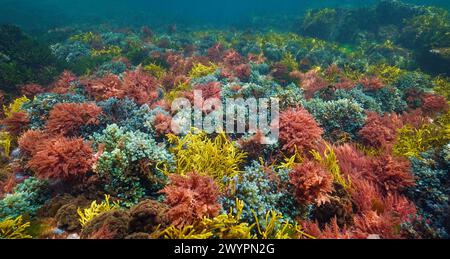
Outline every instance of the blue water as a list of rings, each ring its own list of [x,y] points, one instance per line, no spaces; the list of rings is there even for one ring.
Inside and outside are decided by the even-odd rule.
[[[147,25],[160,26],[175,23],[179,25],[191,25],[202,26],[206,25],[219,26],[251,26],[255,27],[254,18],[262,16],[267,17],[300,16],[306,9],[324,7],[358,7],[373,4],[376,0],[240,0],[166,0],[162,1],[156,0],[130,0],[126,1],[116,0],[99,0],[95,1],[87,0],[42,0],[38,1],[32,0],[0,0],[0,23],[12,23],[17,24],[27,29],[44,29],[56,27],[85,24],[111,24],[124,26]],[[411,0],[406,2],[427,5],[432,5],[450,7],[450,0]],[[279,18],[281,27],[283,26],[281,18]]]

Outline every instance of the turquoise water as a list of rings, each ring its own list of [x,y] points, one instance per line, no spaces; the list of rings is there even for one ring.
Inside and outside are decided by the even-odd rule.
[[[188,25],[205,26],[203,25],[246,27],[257,27],[261,24],[251,22],[256,17],[262,16],[273,17],[302,15],[304,11],[311,8],[332,7],[358,7],[370,5],[377,1],[371,0],[320,0],[316,1],[294,0],[230,0],[224,1],[206,0],[192,0],[188,1],[178,0],[168,0],[164,1],[152,0],[132,0],[128,1],[112,0],[91,1],[87,0],[72,1],[60,0],[43,0],[39,1],[29,0],[0,0],[0,23],[15,23],[29,29],[39,29],[78,24],[93,24],[106,23],[119,24],[127,26],[138,25],[162,25],[174,23]],[[446,0],[430,0],[426,1],[420,0],[406,2],[424,5],[434,5],[446,7],[450,7],[450,2]],[[282,19],[277,23],[282,27]]]

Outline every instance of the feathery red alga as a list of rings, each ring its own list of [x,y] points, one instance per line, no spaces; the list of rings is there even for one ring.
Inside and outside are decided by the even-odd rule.
[[[22,134],[23,135],[19,138],[18,142],[21,153],[25,155],[30,156],[34,155],[38,149],[39,146],[44,142],[48,140],[48,135],[41,131],[37,130],[29,130]]]
[[[319,205],[328,201],[329,201],[329,194],[331,194],[333,190],[333,179],[330,172],[321,164],[315,161],[306,161],[293,168],[293,169],[289,175],[290,179],[290,183],[294,186],[295,190],[295,196],[299,202],[304,203],[314,202]]]
[[[84,103],[80,104],[72,103],[62,103],[54,106],[54,107],[50,112],[47,124],[46,129],[49,133],[58,135],[59,134],[66,136],[76,136],[81,127],[88,125],[95,125],[99,123],[98,118],[101,113],[102,113],[102,109],[93,103]]]
[[[413,176],[411,172],[410,163],[407,159],[399,157],[394,157],[389,154],[384,154],[376,158],[371,161],[371,166],[374,180],[384,191],[389,192],[394,192],[402,190],[407,187],[415,186],[414,180]]]
[[[218,196],[219,194],[217,185],[214,182],[213,178],[206,176],[202,176],[197,173],[193,172],[186,176],[176,175],[170,175],[170,183],[160,192],[166,195],[166,202],[170,207],[167,214],[169,218],[174,226],[181,227],[192,224],[196,221],[200,220],[204,217],[213,217],[219,214],[221,207],[218,202]]]
[[[135,100],[136,102],[141,105],[145,104],[149,104],[156,101],[159,97],[158,88],[159,85],[157,80],[151,76],[146,74],[140,67],[134,71],[128,71],[123,74],[123,90],[126,92],[127,96]]]
[[[28,167],[35,173],[37,177],[47,179],[62,179],[66,180],[75,179],[83,176],[92,169],[93,157],[93,149],[82,139],[73,139],[61,137],[57,137],[46,141],[37,147],[34,155],[28,163]]]
[[[291,108],[281,113],[279,123],[280,136],[279,137],[282,145],[282,149],[293,155],[297,151],[304,154],[315,148],[320,140],[323,133],[323,129],[317,123],[309,112],[302,108]]]
[[[45,90],[41,85],[35,84],[27,84],[20,87],[20,91],[21,95],[25,96],[30,99],[39,94],[41,94],[45,92]]]
[[[367,120],[365,125],[359,132],[359,134],[366,145],[376,148],[387,148],[391,147],[394,143],[396,139],[397,134],[397,130],[403,126],[403,123],[399,115],[393,114],[386,114],[383,116],[378,115],[378,114],[373,112],[369,112]]]
[[[4,126],[6,130],[7,131],[13,136],[18,136],[23,132],[26,130],[30,121],[27,113],[25,112],[19,111],[21,112],[16,112],[11,115],[11,116],[0,121],[0,124]]]
[[[105,100],[109,98],[114,97],[121,99],[125,97],[125,93],[122,88],[122,83],[117,75],[108,74],[101,78],[91,80],[87,80],[83,83],[88,94],[92,97],[97,100]]]

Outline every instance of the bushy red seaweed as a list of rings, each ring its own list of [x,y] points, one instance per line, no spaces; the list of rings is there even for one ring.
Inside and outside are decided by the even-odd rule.
[[[39,146],[43,143],[48,140],[48,135],[42,131],[36,130],[29,130],[22,134],[23,135],[19,138],[18,142],[21,153],[22,153],[27,156],[33,156],[37,151]]]
[[[387,192],[396,192],[408,187],[414,186],[414,179],[411,172],[410,162],[407,159],[399,157],[395,157],[389,154],[384,154],[380,156],[375,158],[371,162],[371,166],[373,174],[374,182],[377,182],[382,189]]]
[[[155,117],[153,122],[155,129],[156,133],[161,136],[163,136],[172,132],[171,126],[172,118],[171,116],[165,115],[161,113],[158,113]]]
[[[93,151],[89,144],[82,139],[73,139],[62,137],[58,137],[42,142],[36,149],[34,154],[28,163],[28,167],[35,173],[37,177],[45,179],[57,179],[70,180],[80,178],[90,171],[92,170],[93,160]]]
[[[83,83],[89,95],[97,100],[105,100],[109,98],[114,97],[121,99],[125,96],[125,92],[122,88],[122,83],[117,75],[108,74],[101,78],[91,80],[87,80]]]
[[[157,80],[151,76],[146,74],[140,67],[134,71],[129,71],[123,74],[123,89],[127,96],[135,100],[139,104],[149,104],[156,101],[159,97],[159,93],[158,90],[159,84]]]
[[[30,99],[39,94],[41,94],[45,92],[46,91],[45,88],[38,84],[27,84],[20,87],[20,91],[21,95],[25,96]]]
[[[61,94],[73,93],[73,84],[78,78],[72,72],[65,70],[60,76],[53,84],[52,86],[52,90],[50,90],[54,93]]]
[[[297,151],[302,153],[306,153],[315,148],[320,140],[323,133],[323,129],[317,123],[309,112],[302,108],[292,108],[285,111],[281,112],[279,121],[280,139],[283,148],[281,149],[293,155]]]
[[[19,111],[21,112],[16,112],[11,115],[11,116],[0,121],[0,124],[4,126],[7,132],[14,136],[18,136],[26,130],[29,124],[30,120],[27,113],[25,112]]]
[[[166,195],[166,202],[170,207],[167,214],[173,225],[179,227],[190,225],[206,216],[207,217],[215,217],[219,212],[221,207],[218,203],[218,196],[219,194],[217,185],[214,182],[213,178],[206,176],[202,176],[194,172],[187,175],[188,176],[174,175],[170,175],[170,183],[160,192]]]
[[[370,146],[374,148],[383,148],[387,149],[393,145],[396,139],[397,135],[397,130],[403,126],[403,122],[400,117],[396,114],[386,114],[383,116],[373,112],[369,112],[367,120],[363,128],[359,132],[359,134],[366,145]]]
[[[295,196],[299,202],[304,203],[316,202],[319,205],[328,201],[329,201],[329,195],[333,190],[333,179],[330,172],[323,165],[318,162],[314,161],[306,161],[293,168],[293,169],[289,175],[290,179],[290,183],[294,186],[295,190]]]
[[[449,106],[448,102],[444,96],[437,95],[431,94],[425,94],[422,98],[422,104],[423,102],[422,109],[426,115],[433,115],[439,113],[444,113],[448,111],[449,110]]]
[[[60,104],[57,104],[50,112],[46,128],[47,131],[52,134],[58,135],[58,134],[66,136],[76,136],[80,129],[84,126],[91,125],[95,125],[99,123],[98,117],[102,113],[102,109],[93,103],[84,103],[80,104],[72,103],[64,103]]]

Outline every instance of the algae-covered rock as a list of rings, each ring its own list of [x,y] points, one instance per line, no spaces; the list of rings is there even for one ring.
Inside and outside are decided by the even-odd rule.
[[[141,232],[150,233],[154,232],[159,225],[163,228],[168,227],[169,221],[167,215],[168,206],[159,202],[152,200],[146,200],[133,207],[130,211],[130,215],[131,219],[130,224],[130,230],[133,232]]]
[[[129,234],[129,230],[130,216],[128,212],[121,210],[113,210],[101,214],[90,221],[83,227],[81,234],[81,239],[123,239]]]
[[[71,232],[80,230],[81,226],[78,215],[77,211],[79,207],[84,207],[89,205],[89,201],[83,196],[78,197],[71,200],[68,196],[64,197],[65,196],[55,199],[53,206],[50,206],[50,212],[54,212],[56,208],[61,204],[63,204],[57,211],[55,216],[54,216],[57,222],[57,227],[64,230]],[[70,199],[68,203],[64,204],[66,199]]]

